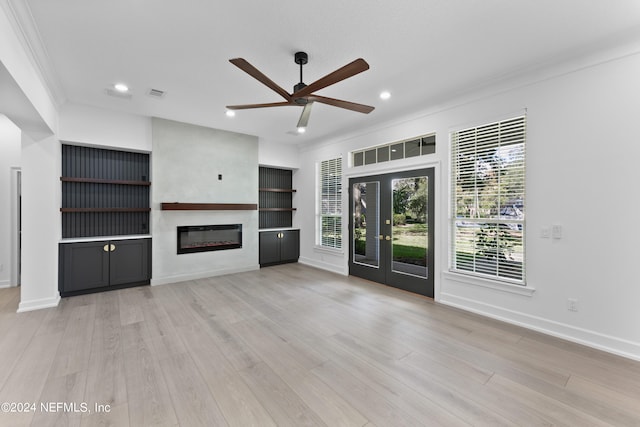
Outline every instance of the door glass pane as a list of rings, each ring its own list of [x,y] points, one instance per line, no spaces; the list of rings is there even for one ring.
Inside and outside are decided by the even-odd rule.
[[[379,267],[379,200],[379,182],[364,182],[353,184],[352,192],[353,196],[353,242],[352,246],[353,250],[353,262],[370,266]]]
[[[392,271],[428,278],[427,252],[428,248],[428,220],[427,216],[428,208],[428,176],[395,179],[392,181],[393,201],[392,252]]]

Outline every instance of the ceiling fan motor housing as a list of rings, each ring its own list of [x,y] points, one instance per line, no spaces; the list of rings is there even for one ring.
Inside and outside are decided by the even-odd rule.
[[[293,91],[294,94],[300,90],[306,87],[307,85],[302,82],[300,82],[294,86]],[[294,101],[299,104],[303,105],[307,103],[307,102],[306,98],[295,98]]]

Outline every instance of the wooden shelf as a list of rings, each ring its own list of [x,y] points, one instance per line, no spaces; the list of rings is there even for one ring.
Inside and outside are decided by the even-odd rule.
[[[161,210],[185,210],[189,211],[200,210],[257,210],[257,204],[241,204],[219,203],[181,203],[176,202],[172,203],[161,203]]]
[[[292,189],[276,188],[259,188],[259,191],[266,192],[278,192],[289,193],[293,193],[297,191],[296,189]]]
[[[90,183],[107,184],[128,185],[141,186],[150,186],[152,182],[146,181],[142,181],[120,180],[113,180],[93,178],[66,177],[65,177],[60,177],[60,181],[65,182]]]
[[[259,211],[272,211],[270,212],[286,211],[291,212],[296,211],[296,208],[259,208]]]
[[[152,210],[149,208],[60,208],[60,211],[64,213],[75,213],[82,212],[86,213],[95,212],[108,212],[112,213],[117,212],[149,212]]]

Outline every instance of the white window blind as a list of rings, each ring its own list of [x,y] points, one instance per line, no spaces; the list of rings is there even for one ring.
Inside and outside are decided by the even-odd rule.
[[[336,158],[320,162],[319,179],[319,228],[318,226],[319,234],[317,241],[320,246],[338,249],[342,248],[342,158]]]
[[[462,273],[473,274],[524,284],[525,278],[525,152],[526,116],[452,132],[452,187],[451,250],[452,270]]]

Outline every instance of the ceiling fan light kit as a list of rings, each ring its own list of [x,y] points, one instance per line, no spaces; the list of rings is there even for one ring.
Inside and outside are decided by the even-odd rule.
[[[369,69],[368,63],[361,57],[308,85],[303,82],[303,65],[308,64],[308,55],[304,52],[295,52],[293,61],[300,66],[300,82],[293,87],[293,93],[289,93],[274,82],[243,58],[236,58],[228,60],[233,64],[283,97],[286,101],[280,102],[257,104],[231,105],[225,107],[229,110],[247,109],[286,106],[300,106],[304,107],[297,125],[298,132],[303,133],[307,126],[309,120],[312,104],[317,102],[349,110],[367,114],[374,110],[374,107],[342,100],[320,96],[313,93],[317,91],[346,79]]]

